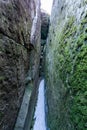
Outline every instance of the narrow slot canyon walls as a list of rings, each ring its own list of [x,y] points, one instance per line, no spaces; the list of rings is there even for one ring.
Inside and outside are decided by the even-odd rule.
[[[45,67],[44,69],[45,60],[45,56],[46,46],[46,42],[48,34],[49,27],[50,17],[48,13],[47,15],[47,12],[43,10],[41,10],[41,50],[40,63],[40,73],[39,71],[40,76],[44,76],[44,71]]]
[[[39,59],[40,55],[40,32],[41,34],[40,25],[41,25],[40,21],[40,1],[38,0],[0,0],[0,130],[13,130],[13,129],[17,116],[21,103],[23,95],[25,88],[25,82],[26,80],[27,84],[32,81],[32,86],[35,85],[35,82],[38,78]],[[33,26],[36,26],[32,36],[31,35]],[[28,75],[29,79],[25,80]],[[36,16],[38,20],[35,20]],[[35,25],[34,25],[34,21],[35,21]],[[32,37],[32,41],[31,40]]]
[[[43,10],[41,10],[41,38],[42,40],[46,40],[48,35],[49,25],[50,19],[50,15],[48,14],[46,14],[48,13]]]
[[[47,40],[46,59],[45,72],[46,76],[47,92],[48,112],[48,125],[50,128],[50,130],[86,130],[87,128],[87,0],[54,0],[52,10],[51,19],[51,23],[49,31],[49,35]]]

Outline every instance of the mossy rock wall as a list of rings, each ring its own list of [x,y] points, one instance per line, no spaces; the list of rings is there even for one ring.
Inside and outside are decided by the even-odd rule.
[[[45,72],[46,76],[47,93],[48,113],[48,128],[49,126],[51,130],[86,130],[87,128],[87,4],[86,0],[81,0],[77,1],[73,0],[68,1],[66,0],[54,0],[53,5],[51,17],[51,24],[47,43],[46,58],[46,62],[45,66],[46,70]]]

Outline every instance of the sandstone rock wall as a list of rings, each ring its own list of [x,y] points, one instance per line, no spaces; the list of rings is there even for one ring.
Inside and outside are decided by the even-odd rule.
[[[35,84],[36,76],[38,77],[38,67],[39,63],[40,47],[40,2],[39,5],[37,0],[5,0],[0,0],[0,130],[13,130],[13,126],[14,126],[18,111],[19,110],[22,98],[25,88],[25,79],[27,75],[31,77],[29,78],[28,82],[32,81],[32,84]],[[32,26],[33,24],[33,20],[36,15],[36,11],[38,5],[38,20],[39,18],[38,24],[39,24],[38,28],[37,37],[34,42],[35,46],[33,47],[30,41],[31,31]]]
[[[87,80],[86,82],[87,76],[87,0],[77,0],[79,1],[73,0],[54,0],[52,9],[51,20],[51,24],[49,32],[48,40],[47,40],[46,61],[46,69],[47,89],[48,113],[48,125],[50,128],[50,130],[83,130],[87,129],[87,121],[86,123],[87,115],[87,99],[86,101],[87,95]]]

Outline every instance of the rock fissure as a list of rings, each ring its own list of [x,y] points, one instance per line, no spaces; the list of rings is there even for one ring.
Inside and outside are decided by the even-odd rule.
[[[0,35],[5,37],[9,39],[10,40],[14,41],[16,45],[17,44],[18,44],[26,48],[27,50],[28,48],[24,45],[26,44],[22,45],[21,43],[17,43],[16,40],[15,40],[8,35],[3,32],[0,30],[1,31],[0,34]],[[31,44],[30,45],[31,47]]]
[[[47,111],[46,115],[47,125],[47,129],[54,130],[87,130],[87,0],[53,0],[52,12],[50,17],[45,11],[40,9],[40,0],[1,0],[0,3],[0,130],[28,130],[33,129],[33,125],[35,120],[33,118],[37,96],[38,93],[39,79],[44,77],[46,82],[46,89]]]

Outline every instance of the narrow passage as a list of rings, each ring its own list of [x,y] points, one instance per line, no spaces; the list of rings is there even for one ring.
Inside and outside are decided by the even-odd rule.
[[[46,130],[46,126],[45,117],[45,94],[44,89],[45,85],[44,80],[45,79],[41,80],[39,87],[38,94],[37,105],[36,106],[34,118],[35,118],[35,122],[34,125],[33,130]]]

